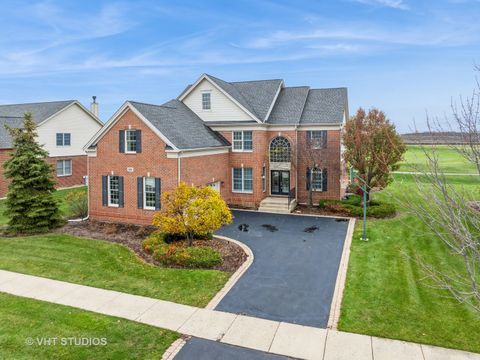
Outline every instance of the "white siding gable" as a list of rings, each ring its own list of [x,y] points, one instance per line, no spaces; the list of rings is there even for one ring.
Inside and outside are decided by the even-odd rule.
[[[214,85],[204,78],[182,101],[186,105],[202,119],[207,122],[210,121],[250,121],[255,120],[230,99]],[[211,110],[202,110],[202,93],[206,91],[211,92]]]
[[[75,103],[55,115],[50,119],[38,127],[38,139],[39,143],[44,145],[50,156],[66,156],[85,155],[83,147],[102,126]],[[71,133],[71,146],[56,147],[56,133]]]

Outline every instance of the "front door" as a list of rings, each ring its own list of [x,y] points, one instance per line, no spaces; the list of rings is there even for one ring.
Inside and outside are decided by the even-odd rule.
[[[290,190],[290,171],[276,170],[271,170],[271,195],[288,195]]]

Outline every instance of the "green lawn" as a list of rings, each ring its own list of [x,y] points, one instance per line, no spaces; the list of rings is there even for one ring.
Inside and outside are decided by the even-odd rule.
[[[147,264],[137,258],[133,252],[123,246],[104,241],[84,239],[62,234],[47,234],[28,237],[0,238],[0,269],[8,270],[102,288],[115,290],[140,295],[201,307],[205,306],[214,295],[221,289],[230,276],[226,273],[214,270],[193,270],[161,268]]]
[[[69,214],[69,209],[68,205],[64,200],[65,196],[70,192],[86,192],[88,187],[84,186],[83,187],[73,188],[72,189],[60,190],[55,192],[55,196],[60,202],[60,209],[64,215],[68,216]],[[5,202],[5,200],[0,200],[0,226],[8,223],[8,219],[4,213],[6,209]]]
[[[415,217],[406,214],[401,210],[401,215],[394,219],[368,220],[368,242],[359,241],[362,223],[358,221],[351,248],[350,260],[339,325],[340,330],[461,349],[480,353],[480,316],[464,305],[448,297],[448,293],[427,286],[420,268],[410,256],[419,255],[427,259],[434,264],[446,264],[462,272],[462,265],[449,255],[446,247],[429,232],[424,227]],[[378,198],[391,201],[402,194],[411,192],[414,185],[412,175],[398,175],[395,182],[382,192],[374,195]],[[453,176],[448,178],[451,183],[473,190],[480,188],[480,179],[472,176]]]
[[[473,164],[464,159],[457,151],[446,145],[437,145],[436,149],[439,156],[440,166],[443,171],[447,173],[458,173],[462,174],[476,173],[476,169]],[[426,156],[422,148],[431,149],[429,146],[409,145],[407,147],[407,152],[405,153],[404,160],[401,165],[399,171],[421,171],[426,170]]]
[[[147,359],[160,359],[165,350],[179,337],[177,333],[130,321],[113,317],[101,315],[69,307],[0,293],[0,358],[5,359]],[[100,346],[61,346],[62,338],[105,338],[106,345]],[[38,345],[37,338],[40,342],[42,338],[57,338],[57,345]],[[28,339],[33,339],[34,345],[27,345]]]

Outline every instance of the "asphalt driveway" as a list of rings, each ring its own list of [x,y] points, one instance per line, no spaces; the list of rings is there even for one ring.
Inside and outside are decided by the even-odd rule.
[[[233,211],[234,219],[230,225],[224,227],[216,233],[241,241],[250,247],[254,254],[254,262],[217,306],[215,310],[244,314],[266,319],[324,328],[327,324],[340,261],[349,221],[338,221],[338,219],[306,216],[262,213],[247,211]],[[232,359],[245,360],[256,359],[260,360],[287,359],[279,356],[202,339],[191,338],[174,359]]]
[[[247,211],[234,211],[234,221],[220,230],[218,234],[237,239],[250,247],[254,254],[254,262],[247,271],[216,307],[217,310],[244,314],[267,319],[325,328],[327,325],[338,269],[348,225],[348,221],[338,221],[338,219],[307,216],[262,213]],[[244,224],[248,226],[248,231],[243,231],[238,227]]]

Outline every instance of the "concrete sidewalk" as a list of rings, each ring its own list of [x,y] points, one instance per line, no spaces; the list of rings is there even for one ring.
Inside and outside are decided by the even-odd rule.
[[[107,315],[115,316],[175,331],[184,334],[275,354],[304,359],[340,360],[344,359],[367,360],[396,360],[424,360],[463,359],[480,360],[480,354],[476,354],[448,349],[329,330],[274,321],[178,304],[166,301],[80,285],[12,272],[0,270],[0,292],[66,305]]]

